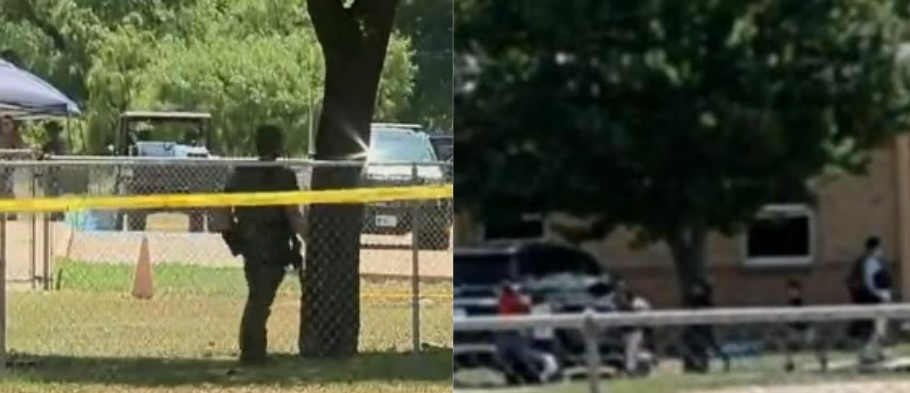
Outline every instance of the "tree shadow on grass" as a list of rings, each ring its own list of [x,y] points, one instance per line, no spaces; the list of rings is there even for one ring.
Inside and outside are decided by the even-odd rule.
[[[452,376],[452,349],[425,351],[419,354],[391,352],[368,352],[346,360],[312,360],[290,355],[276,355],[268,366],[254,367],[239,367],[236,361],[229,359],[158,358],[120,358],[57,356],[43,356],[27,357],[34,365],[13,366],[10,376],[35,382],[89,384],[106,384],[142,387],[161,387],[204,384],[220,386],[255,385],[294,385],[401,381],[450,383]]]

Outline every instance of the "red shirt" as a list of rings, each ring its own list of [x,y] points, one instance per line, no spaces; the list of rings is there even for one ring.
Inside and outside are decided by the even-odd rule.
[[[528,308],[521,298],[519,294],[513,291],[504,291],[499,299],[498,311],[499,315],[507,315],[528,314]]]

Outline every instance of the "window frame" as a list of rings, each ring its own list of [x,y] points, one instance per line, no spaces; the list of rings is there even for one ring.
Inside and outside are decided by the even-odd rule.
[[[538,236],[524,238],[511,236],[500,238],[489,238],[488,233],[488,223],[485,222],[481,224],[479,229],[480,237],[484,243],[503,243],[516,242],[539,241],[546,239],[546,232],[547,228],[546,223],[546,216],[541,213],[526,212],[518,215],[517,222],[524,223],[534,222],[539,223],[541,231]]]
[[[769,204],[762,207],[757,214],[757,218],[769,214],[773,215],[780,214],[790,216],[804,216],[808,218],[808,255],[804,256],[764,257],[754,257],[749,255],[749,240],[750,226],[746,228],[739,237],[741,254],[741,264],[746,267],[751,268],[797,267],[809,267],[815,263],[817,256],[817,214],[813,208],[806,204],[793,203],[791,204]]]

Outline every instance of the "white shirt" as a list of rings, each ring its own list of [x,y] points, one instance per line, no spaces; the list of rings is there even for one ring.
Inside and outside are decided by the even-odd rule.
[[[880,287],[876,285],[875,278],[878,274],[884,270],[883,262],[878,253],[873,253],[866,257],[863,262],[863,280],[864,284],[868,290],[880,298],[885,301],[890,301],[891,295],[889,289]]]
[[[536,339],[546,340],[554,338],[554,328],[545,327],[543,328],[534,328],[532,332],[532,336]],[[536,304],[531,307],[531,314],[536,315],[547,315],[552,314],[552,306],[546,302]]]

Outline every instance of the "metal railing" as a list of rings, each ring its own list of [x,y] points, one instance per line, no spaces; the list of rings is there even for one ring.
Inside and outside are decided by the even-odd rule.
[[[486,386],[490,384],[533,385],[565,383],[569,370],[585,377],[586,387],[571,391],[609,392],[612,384],[623,385],[624,391],[657,392],[673,392],[673,385],[681,390],[728,386],[729,391],[789,392],[792,384],[856,383],[855,387],[837,392],[897,392],[906,390],[906,384],[889,385],[886,373],[910,371],[910,348],[906,347],[905,323],[910,320],[910,304],[891,304],[866,306],[857,305],[696,310],[678,310],[602,313],[587,312],[570,314],[466,317],[454,317],[456,386]],[[698,346],[725,361],[728,373],[708,379],[697,375],[708,373],[708,369],[697,370],[689,377],[679,377]],[[865,363],[861,361],[867,341],[853,330],[864,323],[884,326],[880,344],[891,349],[889,357]],[[559,378],[543,378],[545,359],[552,356],[559,364]],[[476,368],[503,375],[498,383],[473,374],[464,377],[459,374]],[[875,375],[881,389],[863,385],[862,372],[880,371]],[[489,333],[486,340],[461,341],[459,335]],[[635,337],[635,353],[649,352],[641,361],[629,352],[630,337]],[[536,335],[541,330],[550,330],[550,342],[544,347]],[[824,374],[807,373],[807,367],[817,361]],[[540,365],[531,372],[521,364],[522,360]],[[644,370],[629,369],[630,359],[633,364],[648,363]],[[515,357],[507,353],[523,346],[525,355]],[[649,341],[632,334],[648,332]],[[609,348],[608,343],[619,343],[618,347]],[[709,338],[698,341],[699,334]],[[575,363],[582,368],[570,368]]]

